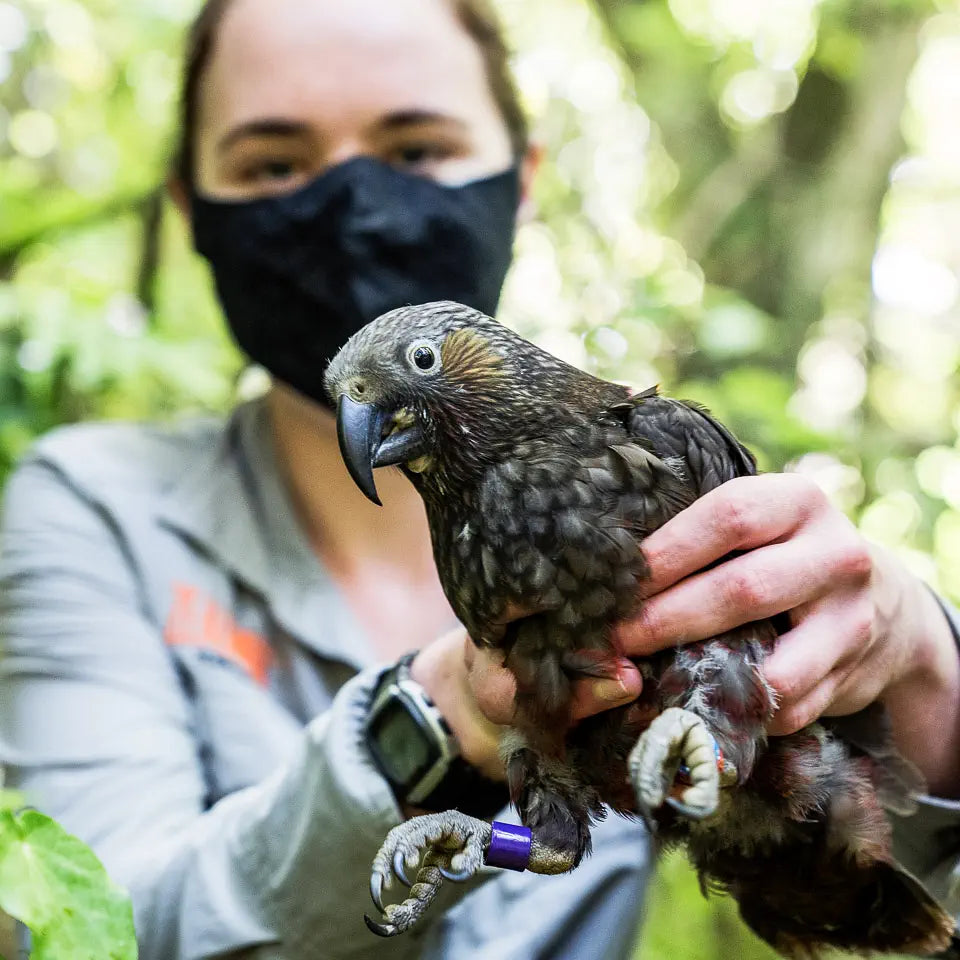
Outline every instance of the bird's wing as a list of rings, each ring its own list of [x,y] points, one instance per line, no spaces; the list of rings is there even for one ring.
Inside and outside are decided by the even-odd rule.
[[[627,403],[618,406],[617,412],[624,420],[631,436],[645,440],[657,455],[668,462],[680,459],[699,496],[735,477],[757,474],[756,462],[752,454],[733,435],[729,430],[699,404],[659,396],[653,389],[633,396]]]

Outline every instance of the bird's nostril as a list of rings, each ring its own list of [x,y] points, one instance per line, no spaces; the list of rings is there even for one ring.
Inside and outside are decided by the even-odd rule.
[[[358,395],[363,395],[365,391],[365,384],[361,381],[357,381],[354,385],[354,392]]]

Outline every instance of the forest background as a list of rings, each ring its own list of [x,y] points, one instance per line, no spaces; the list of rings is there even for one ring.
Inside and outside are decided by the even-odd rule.
[[[516,76],[547,156],[536,189],[537,218],[521,228],[500,316],[557,354],[604,376],[704,401],[755,449],[764,469],[797,469],[814,477],[870,538],[886,544],[935,587],[960,602],[960,280],[960,2],[920,0],[498,0],[514,45]],[[220,411],[264,388],[264,372],[245,366],[226,336],[204,265],[191,254],[183,224],[164,196],[184,31],[198,0],[0,0],[0,478],[39,434],[63,423],[102,418],[164,419]],[[656,884],[638,957],[648,960],[752,959],[771,955],[741,930],[729,903],[703,900],[680,862],[671,860]]]

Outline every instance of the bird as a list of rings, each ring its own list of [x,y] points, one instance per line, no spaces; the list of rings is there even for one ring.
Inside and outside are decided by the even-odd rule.
[[[746,924],[785,958],[808,958],[832,947],[864,954],[893,952],[960,957],[952,919],[919,882],[893,859],[887,810],[910,814],[924,783],[919,773],[893,746],[890,722],[879,703],[847,718],[824,718],[788,736],[767,739],[765,728],[777,708],[776,694],[764,677],[763,662],[778,642],[777,624],[764,618],[706,640],[635,659],[643,678],[642,694],[632,703],[571,724],[573,688],[579,678],[614,676],[622,654],[612,625],[639,613],[648,572],[643,539],[698,498],[728,480],[757,473],[754,455],[702,406],[599,379],[544,351],[497,321],[465,305],[446,301],[397,308],[375,319],[352,336],[327,367],[323,386],[336,409],[339,446],[348,471],[363,494],[379,504],[373,470],[398,466],[423,498],[440,582],[453,609],[476,646],[497,651],[516,680],[515,713],[499,747],[512,802],[529,833],[528,869],[548,875],[573,870],[590,851],[590,829],[608,811],[644,819],[663,845],[683,845],[707,892],[733,895]],[[390,830],[371,867],[371,896],[382,917],[365,921],[380,936],[396,936],[420,922],[445,880],[464,880],[479,869],[495,844],[494,825],[454,810],[413,817]],[[402,903],[383,904],[383,893],[396,879],[411,888]]]

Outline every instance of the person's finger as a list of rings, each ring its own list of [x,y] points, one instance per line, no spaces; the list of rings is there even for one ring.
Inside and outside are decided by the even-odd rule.
[[[644,540],[642,548],[651,573],[643,589],[647,595],[655,594],[734,551],[751,549],[783,538],[795,530],[827,502],[823,494],[811,481],[801,476],[788,474],[768,474],[760,476],[736,478],[709,492],[676,515]]]
[[[845,682],[854,668],[850,667],[846,669],[839,668],[825,677],[799,700],[783,704],[777,711],[767,727],[768,733],[774,736],[782,736],[791,734],[814,722],[826,712],[835,698],[838,687]]]
[[[821,713],[825,716],[844,716],[855,713],[881,697],[888,676],[860,660],[838,685],[829,704]]]
[[[579,679],[574,686],[574,694],[571,717],[575,721],[630,702],[638,697],[642,689],[642,681],[640,672],[636,665],[626,658],[621,658],[617,664],[617,677],[608,679]]]
[[[516,683],[513,673],[503,665],[503,652],[498,650],[477,649],[469,640],[465,652],[469,682],[479,710],[492,723],[503,725],[513,722],[515,711]],[[570,718],[574,721],[635,700],[643,688],[639,669],[629,660],[621,657],[616,664],[616,676],[609,678],[582,678],[575,683]]]
[[[468,680],[479,710],[490,722],[501,725],[512,723],[515,711],[516,682],[512,672],[503,666],[503,651],[476,648],[468,638],[465,651],[465,661],[467,666]]]
[[[643,655],[675,645],[710,638],[745,623],[773,616],[814,600],[844,583],[846,559],[831,548],[825,549],[822,536],[805,534],[780,543],[773,543],[733,558],[706,571],[694,575],[645,600],[637,616],[616,626],[614,635],[621,650],[630,655]]]
[[[785,709],[806,701],[830,675],[846,677],[863,657],[870,641],[871,625],[868,604],[852,597],[843,596],[829,598],[804,610],[801,621],[794,628],[778,638],[776,648],[764,661],[763,674],[777,694],[779,701]]]

